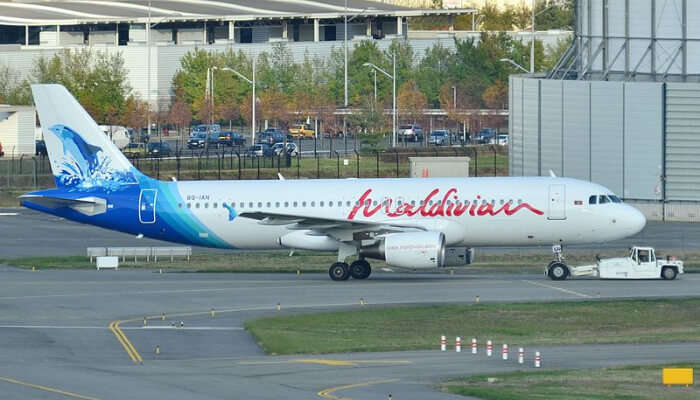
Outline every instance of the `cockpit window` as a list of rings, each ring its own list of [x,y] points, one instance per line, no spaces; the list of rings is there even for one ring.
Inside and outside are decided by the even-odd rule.
[[[622,202],[617,196],[613,195],[609,195],[608,197],[612,200],[613,203],[622,203]]]
[[[589,204],[592,205],[598,204],[597,203],[597,196],[595,195],[593,195],[589,197]]]
[[[605,195],[599,195],[599,204],[603,204],[610,203],[610,199]]]

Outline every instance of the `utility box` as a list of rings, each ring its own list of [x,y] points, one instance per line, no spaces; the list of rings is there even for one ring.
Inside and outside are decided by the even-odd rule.
[[[409,157],[410,173],[410,178],[449,177],[469,177],[469,167],[470,157]]]

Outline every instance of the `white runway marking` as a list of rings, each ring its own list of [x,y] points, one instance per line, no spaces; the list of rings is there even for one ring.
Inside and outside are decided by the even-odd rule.
[[[0,213],[0,216],[17,216],[20,214],[18,213]]]
[[[571,290],[566,289],[555,286],[533,281],[528,280],[524,280],[522,281],[530,284],[547,288],[559,291],[565,293],[575,295],[579,297],[588,298],[594,297],[593,296],[583,293],[578,292]]]

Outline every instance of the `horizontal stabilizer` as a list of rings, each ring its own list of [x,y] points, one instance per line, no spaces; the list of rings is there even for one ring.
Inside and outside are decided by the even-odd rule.
[[[106,212],[107,207],[107,203],[105,199],[94,197],[88,197],[76,199],[71,199],[42,195],[26,194],[19,197],[19,198],[22,203],[26,202],[38,205],[43,207],[55,209],[62,208],[70,208],[89,216],[97,215]]]

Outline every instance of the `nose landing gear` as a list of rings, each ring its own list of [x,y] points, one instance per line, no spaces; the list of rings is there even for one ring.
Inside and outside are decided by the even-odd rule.
[[[552,250],[555,256],[555,260],[549,263],[545,271],[545,275],[554,280],[565,280],[570,275],[570,271],[568,267],[564,262],[564,258],[562,254],[562,246],[558,244],[552,247]]]

